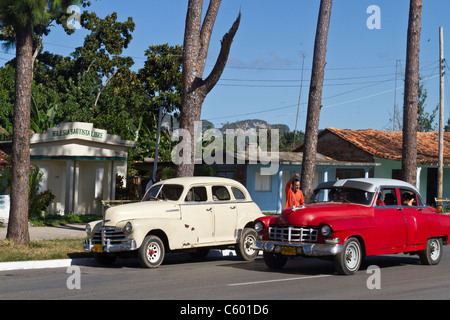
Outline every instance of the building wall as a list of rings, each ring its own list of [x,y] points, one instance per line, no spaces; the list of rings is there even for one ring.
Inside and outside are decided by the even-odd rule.
[[[55,195],[55,199],[50,205],[46,213],[58,214],[62,214],[64,211],[65,196],[64,192],[66,175],[65,177],[66,161],[62,160],[31,160],[31,165],[34,166],[38,165],[43,173],[43,180],[40,187],[40,192],[47,190],[49,190]]]
[[[66,212],[81,214],[102,214],[102,205],[101,200],[110,200],[115,199],[115,176],[118,174],[126,177],[127,164],[126,161],[100,160],[30,160],[33,166],[39,165],[43,174],[43,178],[41,183],[40,192],[49,189],[56,197],[47,210],[46,214],[62,214]],[[67,203],[66,183],[68,179],[71,179],[70,186],[72,186],[68,193],[71,198]],[[72,177],[68,176],[67,166],[70,161],[69,166],[73,166],[71,173]],[[66,208],[68,203],[71,209]]]

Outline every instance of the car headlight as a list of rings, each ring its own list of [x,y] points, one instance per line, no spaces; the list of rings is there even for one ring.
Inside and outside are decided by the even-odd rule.
[[[92,228],[90,224],[86,224],[85,229],[85,230],[88,235],[92,232]]]
[[[125,226],[123,228],[124,233],[129,234],[133,231],[133,226],[131,222],[127,222]]]
[[[256,222],[254,227],[257,232],[262,232],[265,228],[265,226],[263,222],[259,221]]]
[[[328,225],[323,225],[321,228],[321,233],[324,237],[328,237],[332,232],[332,230],[330,226]]]

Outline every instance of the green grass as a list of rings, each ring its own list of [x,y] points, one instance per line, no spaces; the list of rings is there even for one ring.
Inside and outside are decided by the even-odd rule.
[[[22,261],[37,260],[66,259],[92,257],[91,253],[85,252],[83,250],[83,243],[82,239],[63,239],[49,240],[31,241],[27,244],[18,244],[5,239],[0,241],[0,262]]]
[[[59,226],[68,224],[79,223],[86,223],[97,220],[101,220],[103,217],[96,215],[83,215],[71,214],[67,214],[62,216],[60,215],[48,215],[44,217],[33,217],[28,220],[32,225],[36,227],[51,226]]]
[[[0,262],[39,260],[84,258],[87,257],[92,257],[92,254],[83,250],[83,239],[63,239],[47,240],[31,241],[26,244],[18,244],[8,240],[4,239],[0,241]],[[84,215],[68,214],[63,216],[57,215],[49,215],[45,217],[34,218],[30,218],[29,221],[34,227],[58,226],[75,223],[86,223],[92,221],[101,219],[101,217],[94,215]]]

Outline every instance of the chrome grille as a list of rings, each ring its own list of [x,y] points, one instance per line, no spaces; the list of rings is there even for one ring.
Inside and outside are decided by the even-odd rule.
[[[126,237],[121,228],[111,227],[101,227],[101,228],[94,230],[94,233],[92,239],[92,243],[95,244],[105,244],[107,239],[109,239],[112,246],[113,245],[120,244],[124,239],[125,241]]]
[[[269,227],[269,239],[272,240],[284,241],[295,242],[316,242],[317,240],[318,229],[314,228],[310,228],[289,226],[277,226],[273,227]]]

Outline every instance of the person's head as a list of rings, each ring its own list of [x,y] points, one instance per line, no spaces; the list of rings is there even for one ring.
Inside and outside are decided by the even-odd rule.
[[[160,169],[159,168],[156,172],[155,176],[155,180],[158,181],[162,179],[162,170]]]
[[[294,192],[300,190],[300,181],[299,179],[295,179],[292,185],[293,190]]]

